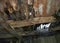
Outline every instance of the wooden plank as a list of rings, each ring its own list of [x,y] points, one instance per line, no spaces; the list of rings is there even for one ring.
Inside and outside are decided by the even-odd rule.
[[[21,21],[7,21],[11,26],[16,27],[21,27],[33,25],[43,23],[54,22],[55,20],[55,18],[51,16],[49,17],[38,17],[34,18],[31,20],[25,21],[27,20]]]
[[[30,36],[28,35],[32,36],[36,35],[36,31],[31,31],[33,32],[26,31],[28,32],[18,32],[16,33],[20,35],[18,36]],[[16,37],[8,33],[0,33],[0,38],[5,38]],[[60,30],[60,26],[53,28],[51,28],[53,31]],[[3,32],[5,32],[4,30]]]
[[[32,35],[36,35],[36,33],[34,32],[27,32],[21,33],[23,32],[16,32],[21,36],[27,36]],[[9,38],[16,37],[10,34],[6,33],[7,34],[0,34],[0,38]]]
[[[32,31],[33,32],[29,32],[25,33],[27,32],[21,33],[23,32],[16,32],[21,36],[36,36],[37,35],[36,32]],[[7,34],[0,34],[0,38],[9,38],[16,37],[10,34],[6,33]],[[57,33],[56,34],[57,36]]]

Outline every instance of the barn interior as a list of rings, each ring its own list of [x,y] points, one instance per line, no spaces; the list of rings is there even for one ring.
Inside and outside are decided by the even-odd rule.
[[[0,43],[60,43],[60,18],[59,20],[60,16],[60,0],[0,0]]]

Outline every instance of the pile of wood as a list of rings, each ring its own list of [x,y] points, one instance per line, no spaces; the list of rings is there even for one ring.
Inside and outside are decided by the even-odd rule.
[[[52,1],[52,0],[0,0],[0,23],[5,29],[7,32],[11,33],[14,36],[18,38],[20,37],[20,34],[19,34],[16,32],[15,28],[17,28],[17,27],[20,28],[20,27],[31,26],[32,25],[40,24],[40,23],[49,23],[49,22],[54,22],[55,21],[55,18],[54,17],[52,17],[52,14],[54,14],[57,9],[57,8],[59,9],[59,7],[57,7],[58,6],[58,4],[57,5],[55,4],[56,1],[55,0]],[[55,7],[55,6],[57,6]],[[54,8],[54,9],[53,9]]]

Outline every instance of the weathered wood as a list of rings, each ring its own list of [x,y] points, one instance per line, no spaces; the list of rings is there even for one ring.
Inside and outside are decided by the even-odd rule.
[[[51,16],[49,17],[38,17],[31,19],[33,20],[25,21],[27,20],[23,21],[7,21],[11,26],[16,27],[21,27],[28,26],[36,24],[44,23],[53,22],[55,21],[55,18]]]
[[[12,35],[17,37],[18,36],[19,36],[15,30],[6,22],[6,18],[4,18],[1,14],[0,19],[1,17],[0,22],[0,23],[8,33],[12,34]]]
[[[21,36],[33,36],[37,35],[36,31],[31,31],[33,32],[16,32]],[[8,33],[4,33],[6,34],[0,34],[0,38],[9,38],[16,37]],[[58,33],[59,32],[55,33],[58,34]]]
[[[0,34],[0,38],[12,38],[12,37],[15,37],[13,35],[10,34]],[[36,33],[30,33],[30,34],[28,33],[27,35],[26,33],[21,33],[21,32],[18,32],[18,34],[20,34],[20,36],[35,36],[36,35]],[[29,34],[29,35],[28,35]]]

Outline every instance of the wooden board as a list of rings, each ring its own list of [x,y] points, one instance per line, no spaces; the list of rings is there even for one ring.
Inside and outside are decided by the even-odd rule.
[[[49,17],[40,17],[34,18],[31,20],[25,21],[27,20],[21,21],[13,21],[11,20],[12,21],[7,21],[11,26],[16,27],[21,27],[33,25],[43,23],[54,22],[55,20],[55,18],[51,16]]]

